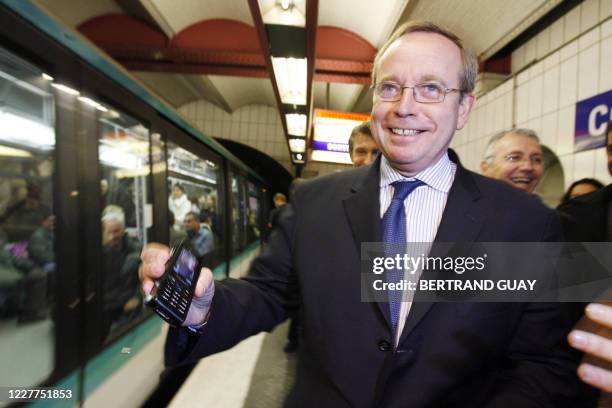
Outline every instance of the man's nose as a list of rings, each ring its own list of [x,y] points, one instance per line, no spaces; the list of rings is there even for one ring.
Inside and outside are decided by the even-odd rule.
[[[376,156],[376,152],[368,152],[366,157],[365,164],[368,165],[372,164],[374,161]]]
[[[413,89],[404,87],[400,98],[395,104],[394,108],[397,115],[402,117],[407,116],[414,115],[416,107],[419,104],[415,101],[414,96]]]
[[[534,170],[534,166],[533,162],[531,158],[527,157],[527,158],[522,159],[520,163],[520,169],[524,170],[525,171],[532,171]]]

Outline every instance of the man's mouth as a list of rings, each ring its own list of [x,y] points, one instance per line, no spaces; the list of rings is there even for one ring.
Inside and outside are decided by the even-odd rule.
[[[528,185],[532,183],[534,179],[529,177],[514,177],[510,179],[513,183],[518,184],[524,185]]]
[[[409,136],[413,136],[423,132],[425,130],[412,129],[392,128],[390,128],[392,133],[396,134],[397,135]]]

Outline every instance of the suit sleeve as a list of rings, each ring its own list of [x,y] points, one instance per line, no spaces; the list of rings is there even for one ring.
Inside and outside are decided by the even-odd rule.
[[[263,331],[269,331],[288,317],[299,305],[298,287],[292,263],[292,243],[296,216],[292,206],[288,204],[286,210],[281,212],[278,227],[272,232],[269,244],[262,254],[253,261],[248,277],[241,279],[226,279],[215,283],[215,292],[207,325],[201,335],[193,334],[186,328],[171,328],[166,340],[165,353],[166,366],[193,362],[208,355],[228,349],[247,337]]]
[[[499,374],[496,390],[491,394],[492,398],[484,405],[488,408],[523,407],[578,407],[596,407],[597,391],[579,381],[575,371],[582,354],[570,348],[565,338],[575,323],[575,304],[534,302],[525,304],[507,352],[507,357],[503,368]],[[547,223],[547,227],[542,241],[562,241],[563,237],[560,221],[556,214],[552,213]]]

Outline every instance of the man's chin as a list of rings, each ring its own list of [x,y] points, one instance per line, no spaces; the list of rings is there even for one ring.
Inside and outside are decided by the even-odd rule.
[[[524,191],[528,193],[532,193],[535,188],[535,186],[528,185],[517,183],[510,182],[511,185],[516,188],[520,190]]]

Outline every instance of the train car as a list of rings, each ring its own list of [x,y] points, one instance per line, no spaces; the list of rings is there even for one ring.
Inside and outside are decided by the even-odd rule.
[[[208,243],[204,251],[217,278],[225,277],[258,251],[268,198],[265,181],[220,145],[191,126],[113,62],[27,2],[1,2],[0,7],[0,246],[0,369],[0,383],[4,388],[0,406],[27,400],[12,394],[17,388],[49,387],[53,392],[49,400],[38,399],[35,404],[47,406],[135,406],[143,404],[159,384],[163,368],[164,324],[145,306],[138,286],[137,271],[141,247],[151,241],[171,244],[192,233],[204,234]]]

